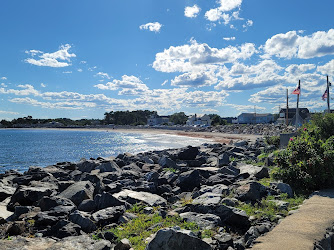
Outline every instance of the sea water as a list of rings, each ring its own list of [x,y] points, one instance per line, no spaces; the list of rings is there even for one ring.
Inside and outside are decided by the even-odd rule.
[[[189,145],[196,146],[209,141],[204,139],[165,134],[135,133],[130,132],[126,133],[100,130],[79,130],[17,129],[0,129],[0,173],[10,169],[14,169],[22,172],[26,170],[31,166],[38,166],[43,167],[54,164],[58,162],[77,162],[84,158],[88,159],[91,158],[117,156],[118,154],[127,152],[135,154],[141,152],[183,147]]]

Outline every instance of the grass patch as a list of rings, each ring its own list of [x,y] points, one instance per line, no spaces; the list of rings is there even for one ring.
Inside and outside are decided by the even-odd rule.
[[[278,197],[268,196],[267,197],[262,199],[261,202],[255,203],[254,205],[245,203],[241,203],[237,208],[238,208],[245,211],[248,216],[253,216],[257,219],[265,218],[271,221],[276,221],[277,219],[277,215],[286,216],[287,216],[289,211],[297,209],[299,205],[301,205],[303,201],[304,201],[306,197],[304,196],[296,196],[293,198],[287,198],[287,194],[282,194]],[[274,199],[285,201],[289,203],[287,210],[278,209],[280,208],[272,201],[270,200],[276,200]]]
[[[116,235],[118,241],[124,238],[129,239],[134,249],[139,250],[144,250],[146,246],[145,239],[149,237],[150,235],[155,233],[159,230],[163,228],[178,226],[183,229],[191,230],[196,232],[200,230],[196,223],[192,222],[185,222],[178,216],[169,217],[163,218],[156,213],[152,215],[141,214],[137,214],[138,217],[129,222],[118,227],[110,230],[112,232]]]
[[[178,172],[177,171],[177,169],[173,168],[169,167],[171,168],[163,168],[163,171],[169,172],[167,171],[174,173]]]
[[[258,181],[258,182],[264,186],[269,187],[270,187],[270,182],[271,184],[272,180],[271,178],[263,178]]]

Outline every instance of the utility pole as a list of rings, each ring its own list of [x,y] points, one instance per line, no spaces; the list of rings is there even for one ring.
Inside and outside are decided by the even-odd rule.
[[[329,86],[330,86],[328,74],[327,76],[327,101],[328,111],[326,112],[330,113],[330,101]]]
[[[300,94],[297,94],[297,101],[296,116],[296,123],[295,125],[297,129],[299,125],[299,98]],[[299,82],[298,87],[300,91],[300,79]]]
[[[288,102],[288,88],[286,91],[287,98],[286,105],[286,123],[287,127],[289,123],[288,120],[288,108],[289,110]]]

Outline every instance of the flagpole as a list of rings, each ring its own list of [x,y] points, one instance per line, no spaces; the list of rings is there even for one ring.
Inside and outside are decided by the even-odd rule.
[[[330,113],[330,101],[329,86],[329,78],[327,74],[327,101],[328,111],[326,112]]]
[[[286,112],[286,124],[288,127],[288,108],[289,110],[288,101],[288,88],[286,92],[287,94],[287,99]]]
[[[297,102],[296,117],[296,124],[295,122],[296,129],[298,127],[299,123],[298,124],[299,120],[299,98],[300,94],[298,94],[297,97]],[[299,81],[298,88],[300,92],[300,79]]]

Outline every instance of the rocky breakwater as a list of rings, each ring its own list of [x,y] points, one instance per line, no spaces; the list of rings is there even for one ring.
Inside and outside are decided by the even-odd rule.
[[[287,126],[283,124],[251,124],[245,125],[247,124],[233,124],[231,125],[226,125],[216,126],[208,128],[195,128],[191,129],[194,131],[209,132],[215,132],[231,134],[249,134],[267,136],[278,136],[282,133],[291,133],[295,132],[295,127],[293,126]]]
[[[277,221],[248,215],[237,206],[242,202],[254,204],[269,195],[277,196],[282,193],[292,196],[292,190],[288,185],[281,183],[271,183],[271,186],[264,186],[258,181],[268,176],[269,168],[245,164],[242,160],[255,160],[266,147],[261,140],[252,145],[245,141],[239,141],[233,145],[215,144],[205,144],[199,147],[188,146],[184,148],[149,152],[133,155],[125,153],[111,159],[102,158],[83,160],[77,163],[64,162],[43,168],[32,167],[24,173],[10,171],[0,175],[0,226],[1,238],[0,249],[131,249],[131,242],[127,239],[119,239],[110,230],[139,217],[128,210],[142,203],[146,214],[157,213],[164,219],[175,215],[181,220],[196,223],[198,230],[192,231],[173,226],[156,231],[146,240],[147,244],[146,249],[183,249],[243,249],[251,244],[259,235],[269,231]],[[209,236],[203,236],[204,230],[211,232]],[[148,231],[160,226],[152,226]],[[101,240],[94,240],[97,236]]]

